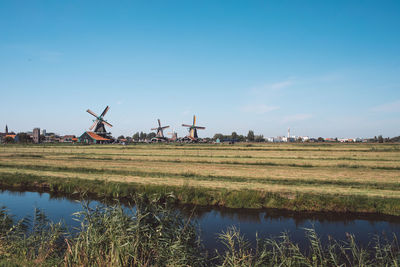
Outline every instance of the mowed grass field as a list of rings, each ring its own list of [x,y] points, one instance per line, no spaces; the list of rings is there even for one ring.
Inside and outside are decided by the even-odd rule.
[[[106,183],[138,187],[171,188],[182,194],[183,190],[192,190],[190,194],[202,195],[181,197],[182,202],[205,205],[210,204],[237,207],[267,207],[286,208],[298,210],[324,210],[368,212],[378,212],[400,216],[400,144],[245,144],[225,145],[187,144],[183,145],[171,144],[143,144],[126,146],[112,145],[94,145],[90,146],[70,145],[31,145],[27,146],[15,145],[0,146],[0,180],[23,177],[30,177],[42,182],[60,181],[64,179],[69,182],[80,179]]]

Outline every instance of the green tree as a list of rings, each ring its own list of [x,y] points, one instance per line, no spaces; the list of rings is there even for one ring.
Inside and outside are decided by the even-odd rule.
[[[238,134],[236,132],[232,132],[231,137],[231,139],[236,140],[238,139]]]
[[[18,133],[16,137],[16,141],[17,139],[19,143],[32,143],[32,139],[28,134],[24,133]]]
[[[137,132],[132,136],[132,140],[133,139],[136,141],[138,141],[140,137],[139,132]]]
[[[379,135],[378,137],[378,141],[379,143],[383,143],[384,141],[383,137],[381,136],[383,135]]]
[[[264,135],[257,135],[254,137],[254,141],[257,142],[264,142],[265,140],[263,136]]]
[[[3,141],[3,142],[7,144],[12,143],[13,143],[15,142],[14,138],[13,138],[9,136],[8,136],[4,138]]]
[[[247,140],[251,142],[253,142],[255,137],[254,132],[255,131],[249,130],[248,134],[247,135]]]
[[[213,140],[217,141],[215,140],[219,139],[221,141],[223,141],[223,134],[220,133],[216,133],[213,138]]]

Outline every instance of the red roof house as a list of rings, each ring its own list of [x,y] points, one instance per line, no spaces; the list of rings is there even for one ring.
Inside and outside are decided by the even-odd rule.
[[[83,143],[94,144],[99,144],[108,143],[112,140],[103,137],[93,132],[87,131],[86,132],[82,134],[79,138],[79,142]]]

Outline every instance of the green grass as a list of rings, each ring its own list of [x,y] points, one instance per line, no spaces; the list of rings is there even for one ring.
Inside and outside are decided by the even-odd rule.
[[[151,178],[167,177],[184,178],[190,178],[194,180],[211,181],[238,182],[254,182],[268,184],[295,185],[327,185],[346,186],[354,188],[375,189],[400,189],[400,183],[396,182],[375,182],[365,181],[359,182],[352,180],[328,180],[306,179],[281,179],[267,177],[257,178],[233,176],[225,176],[203,175],[191,172],[182,173],[160,172],[153,171],[149,172],[137,170],[125,170],[105,169],[81,167],[61,167],[41,165],[19,164],[18,169],[36,170],[43,171],[60,172],[58,171],[80,174],[78,173],[86,174],[84,173],[99,174],[113,174],[137,176]],[[16,165],[0,163],[0,167],[14,167]]]
[[[328,242],[323,244],[314,229],[304,229],[305,237],[309,244],[302,248],[291,240],[289,234],[283,233],[275,238],[263,238],[256,235],[256,244],[252,245],[240,232],[237,228],[228,228],[217,236],[220,247],[214,253],[206,250],[199,237],[196,225],[166,205],[160,205],[160,198],[132,197],[136,207],[128,213],[118,204],[111,206],[99,206],[91,208],[83,201],[83,210],[73,215],[80,225],[72,233],[61,223],[50,222],[41,210],[36,209],[32,219],[26,218],[15,221],[5,208],[0,208],[0,266],[7,266],[311,266],[400,266],[400,249],[396,236],[390,237],[375,236],[368,247],[359,246],[354,235],[348,234],[346,240],[337,241],[330,238]]]
[[[128,198],[134,195],[142,194],[146,196],[157,195],[160,199],[164,199],[172,193],[175,196],[174,201],[178,204],[193,204],[198,205],[221,206],[232,208],[271,208],[284,209],[296,211],[322,211],[376,213],[400,216],[400,200],[389,198],[374,198],[362,196],[322,195],[314,194],[298,193],[294,195],[285,195],[280,193],[276,193],[248,190],[215,190],[199,187],[192,187],[187,184],[184,186],[174,186],[148,185],[131,183],[113,182],[102,180],[68,179],[54,176],[49,177],[20,173],[16,173],[3,173],[0,177],[0,185],[3,189],[10,188],[15,188],[35,190],[41,190],[52,193],[75,194],[85,192],[99,198]]]
[[[41,188],[50,192],[70,193],[84,191],[100,197],[125,197],[137,193],[166,195],[171,192],[175,195],[177,202],[201,205],[214,205],[238,208],[274,208],[304,211],[366,212],[400,216],[400,164],[400,145],[393,144],[239,144],[235,146],[202,144],[142,144],[126,146],[106,145],[85,146],[68,144],[50,145],[13,145],[0,147],[0,182],[4,186]]]

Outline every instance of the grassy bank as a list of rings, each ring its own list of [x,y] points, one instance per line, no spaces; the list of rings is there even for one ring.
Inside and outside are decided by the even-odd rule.
[[[177,145],[155,144],[125,146],[105,145],[86,146],[62,145],[54,146],[40,145],[20,146],[14,145],[0,147],[0,181],[3,186],[42,188],[50,192],[60,192],[69,193],[85,191],[101,197],[126,197],[132,194],[142,193],[148,195],[157,194],[161,196],[168,195],[171,191],[176,197],[175,202],[202,205],[216,205],[237,208],[281,208],[298,211],[366,212],[400,216],[400,145],[389,144],[251,144],[230,146],[222,145]]]
[[[214,252],[207,251],[199,238],[196,226],[190,219],[185,219],[181,214],[169,209],[167,205],[160,205],[160,200],[132,196],[137,206],[129,212],[124,211],[120,205],[90,208],[84,202],[82,211],[74,214],[74,218],[79,222],[79,227],[72,232],[67,231],[63,224],[50,222],[42,211],[35,210],[34,217],[15,221],[3,206],[0,210],[0,265],[5,266],[398,266],[400,262],[400,248],[396,237],[383,238],[375,235],[369,247],[360,247],[353,235],[347,233],[347,240],[341,241],[330,239],[326,244],[322,244],[314,229],[305,229],[305,236],[308,241],[308,247],[300,249],[296,243],[292,242],[289,235],[284,233],[275,238],[267,238],[257,237],[256,244],[251,244],[240,233],[239,229],[229,228],[217,236],[222,247]]]
[[[100,198],[117,198],[126,199],[136,195],[143,195],[150,198],[156,198],[162,200],[168,199],[176,204],[186,204],[222,206],[232,208],[270,208],[285,209],[295,211],[323,211],[371,213],[379,213],[389,215],[400,215],[400,204],[398,199],[384,198],[373,198],[361,196],[326,195],[320,195],[300,193],[293,195],[284,195],[281,193],[276,193],[246,190],[234,191],[236,190],[212,190],[204,188],[198,188],[187,185],[178,187],[172,186],[164,186],[148,184],[147,185],[130,183],[129,184],[102,180],[91,180],[56,177],[48,177],[29,174],[17,173],[11,174],[2,174],[0,177],[0,185],[3,189],[8,188],[38,190],[52,193],[73,194],[90,194],[95,197]],[[172,194],[174,198],[167,198]]]

